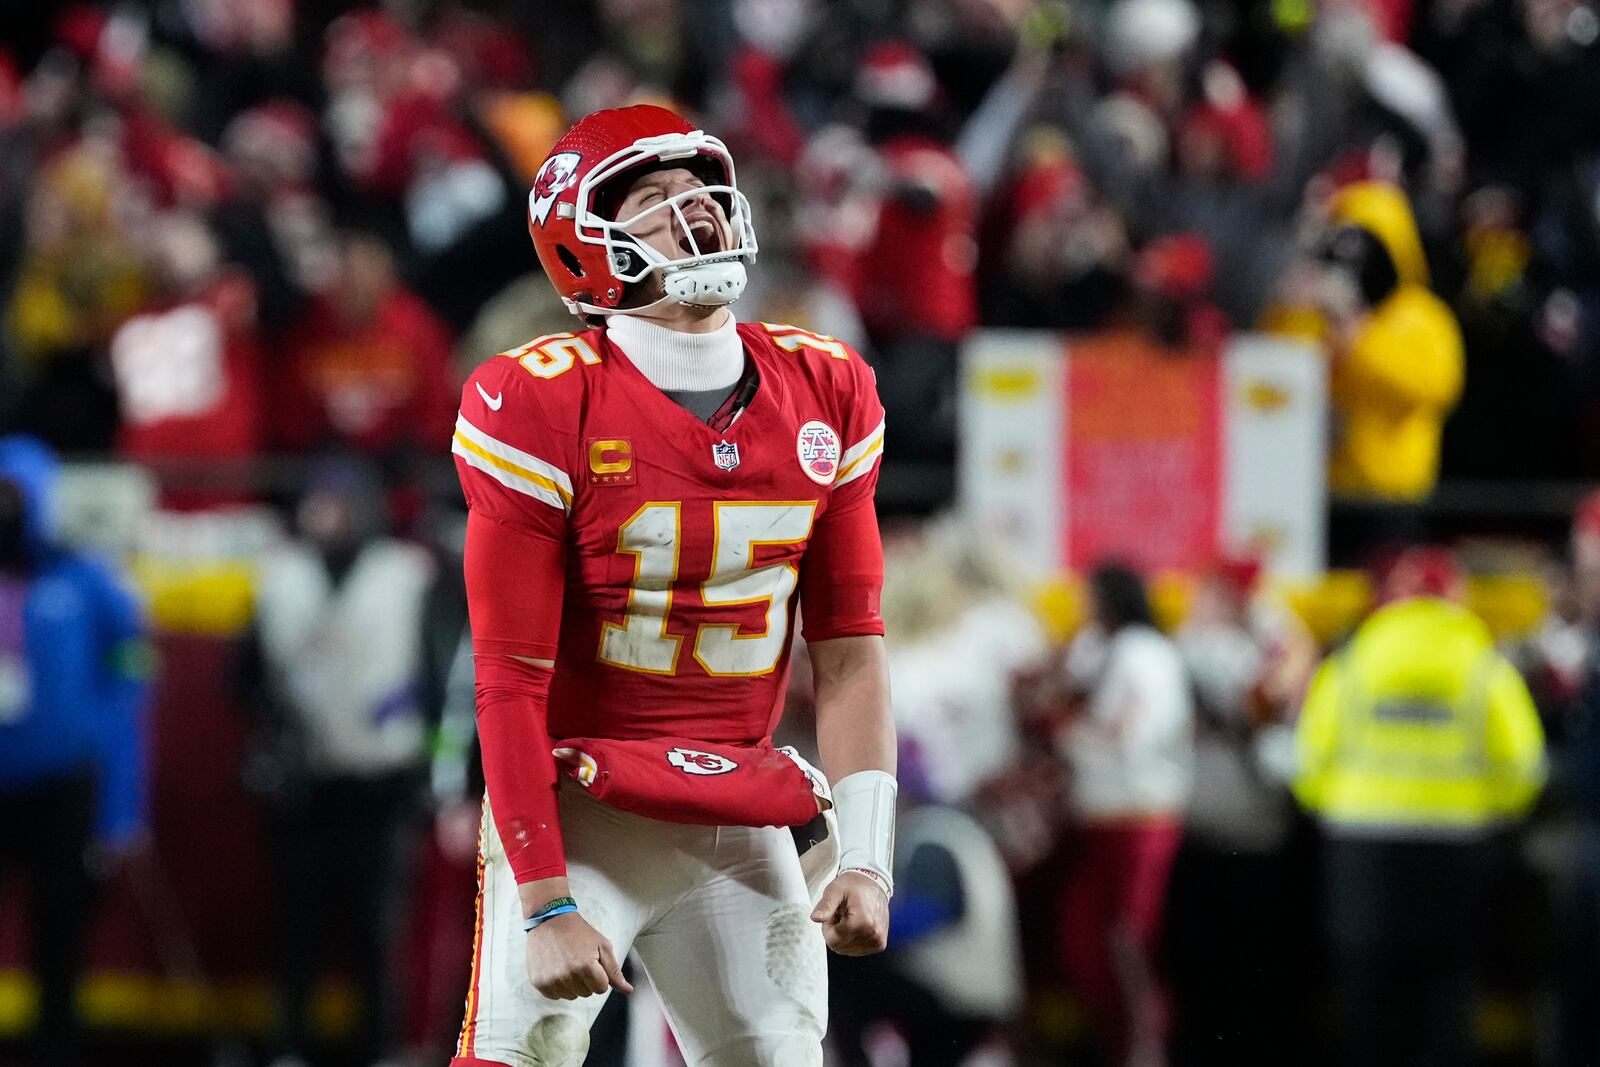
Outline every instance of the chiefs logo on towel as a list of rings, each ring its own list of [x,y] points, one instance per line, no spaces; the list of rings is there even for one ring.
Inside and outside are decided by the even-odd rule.
[[[716,754],[679,747],[675,747],[667,751],[666,755],[669,763],[688,774],[699,775],[718,775],[728,773],[736,769],[739,765],[731,760]]]

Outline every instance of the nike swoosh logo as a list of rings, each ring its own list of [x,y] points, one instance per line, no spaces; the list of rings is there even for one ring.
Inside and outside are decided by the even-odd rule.
[[[498,393],[491,397],[484,389],[481,383],[474,383],[480,395],[491,410],[496,411],[500,410],[503,402],[503,392]]]

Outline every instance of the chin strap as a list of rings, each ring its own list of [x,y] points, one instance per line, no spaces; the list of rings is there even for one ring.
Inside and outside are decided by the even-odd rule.
[[[700,307],[718,307],[733,304],[742,294],[747,284],[747,273],[743,261],[732,260],[676,269],[666,268],[661,271],[664,295],[647,304],[627,307],[605,308],[564,299],[564,303],[573,313],[593,315],[628,314],[635,315],[675,303]]]
[[[832,793],[839,833],[839,873],[851,871],[865,875],[879,885],[888,896],[893,894],[892,874],[897,786],[895,778],[882,770],[864,770],[847,776],[833,786]]]
[[[731,304],[741,296],[747,284],[747,273],[742,261],[730,261],[702,264],[691,267],[664,271],[662,277],[665,299],[688,305],[717,307]]]

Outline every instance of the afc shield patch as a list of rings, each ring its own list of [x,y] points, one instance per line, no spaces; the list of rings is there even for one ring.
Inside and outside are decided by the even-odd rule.
[[[807,421],[800,429],[797,440],[797,453],[800,465],[808,477],[815,482],[825,485],[831,484],[837,475],[841,449],[839,434],[825,423],[819,420]]]

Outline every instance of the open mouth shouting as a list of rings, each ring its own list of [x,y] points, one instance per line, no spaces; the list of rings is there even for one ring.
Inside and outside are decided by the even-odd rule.
[[[687,229],[678,240],[678,247],[686,255],[701,255],[712,254],[722,251],[725,246],[725,226],[719,224],[719,220],[708,211],[703,210],[684,214]]]

